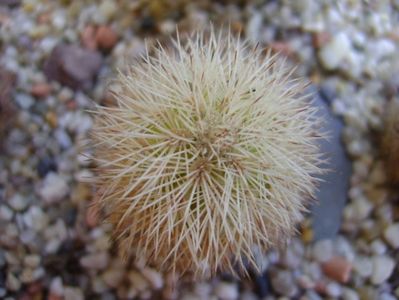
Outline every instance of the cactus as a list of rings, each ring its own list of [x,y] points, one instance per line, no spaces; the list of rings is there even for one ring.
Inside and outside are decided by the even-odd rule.
[[[113,233],[125,255],[132,254],[161,270],[195,278],[207,277],[220,270],[235,274],[249,265],[257,266],[252,250],[255,245],[263,249],[284,244],[295,231],[295,226],[313,195],[320,167],[321,158],[318,146],[320,120],[309,96],[303,92],[307,84],[302,79],[291,79],[292,70],[282,63],[277,57],[221,31],[217,34],[212,30],[207,39],[201,31],[182,43],[179,37],[173,41],[173,52],[158,46],[154,55],[144,55],[142,61],[134,63],[126,74],[120,73],[116,81],[121,88],[114,92],[117,104],[114,108],[98,106],[94,113],[93,133],[97,179],[101,196],[97,201],[106,213],[107,220],[114,225]]]

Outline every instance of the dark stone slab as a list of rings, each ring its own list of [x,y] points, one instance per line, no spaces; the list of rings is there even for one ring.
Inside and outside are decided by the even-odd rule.
[[[328,105],[331,103],[331,99],[323,99],[327,96],[322,93],[317,98],[315,103],[320,109],[320,114],[325,122],[323,130],[328,133],[328,139],[320,141],[321,149],[328,161],[323,167],[327,168],[328,172],[321,176],[322,181],[319,185],[316,197],[317,202],[311,208],[312,225],[314,233],[314,240],[329,238],[333,238],[337,233],[340,227],[342,217],[342,213],[347,199],[347,195],[352,168],[351,162],[348,157],[341,139],[341,133],[344,126],[342,120],[333,115]]]

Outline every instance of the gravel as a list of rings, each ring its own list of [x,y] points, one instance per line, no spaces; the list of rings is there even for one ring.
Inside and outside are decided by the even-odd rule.
[[[395,124],[395,113],[388,122],[384,111],[391,100],[397,98],[399,67],[399,4],[394,1],[239,1],[174,1],[131,1],[102,0],[95,4],[90,1],[62,1],[27,0],[23,1],[0,1],[0,34],[2,50],[0,63],[0,298],[5,299],[129,299],[293,299],[374,299],[391,300],[399,297],[397,268],[399,241],[398,193],[392,182],[398,182],[385,166],[380,151],[381,136],[396,137],[385,124]],[[181,34],[190,33],[194,28],[207,25],[210,20],[216,26],[228,23],[235,34],[239,31],[252,43],[281,52],[289,64],[298,64],[296,74],[306,77],[331,109],[332,113],[343,121],[342,141],[352,164],[352,173],[345,206],[336,236],[323,237],[314,229],[322,226],[320,218],[306,217],[299,226],[299,234],[283,249],[271,249],[266,254],[254,248],[262,270],[260,275],[249,269],[250,277],[232,279],[224,273],[208,281],[186,282],[161,273],[151,266],[132,263],[119,257],[116,245],[110,238],[111,228],[103,222],[97,208],[90,205],[93,195],[91,186],[79,178],[91,179],[90,164],[81,154],[93,122],[88,111],[96,103],[109,104],[113,101],[107,90],[115,70],[125,71],[129,61],[138,57],[145,52],[144,38],[150,47],[159,39],[164,42],[178,24]]]

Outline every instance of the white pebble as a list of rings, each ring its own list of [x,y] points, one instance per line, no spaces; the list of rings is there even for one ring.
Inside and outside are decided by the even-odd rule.
[[[1,205],[0,208],[0,219],[6,221],[10,221],[13,217],[14,213],[13,212],[9,207],[5,205]]]
[[[67,286],[67,287],[64,288],[64,300],[84,300],[84,295],[81,289],[80,288]]]
[[[218,298],[222,300],[234,300],[238,299],[239,295],[237,285],[233,283],[221,282],[216,286],[215,291],[215,293]]]
[[[35,102],[33,98],[29,95],[21,93],[17,93],[14,98],[18,105],[23,109],[29,109],[34,103]]]
[[[128,277],[130,281],[136,290],[139,292],[145,291],[149,286],[149,284],[147,280],[143,277],[143,275],[136,271],[130,271],[128,275]]]
[[[68,191],[68,186],[66,180],[61,176],[56,173],[52,172],[51,172],[46,175],[46,176],[39,191],[40,196],[47,202],[50,203],[56,202],[60,200],[65,196],[67,195]]]
[[[194,290],[195,292],[200,298],[205,299],[209,298],[209,294],[211,293],[211,286],[206,282],[199,282],[195,284]]]
[[[378,297],[380,297],[379,300],[396,300],[398,299],[391,294],[387,293],[383,293]]]
[[[338,297],[340,296],[342,292],[342,288],[341,287],[338,283],[333,282],[329,282],[326,287],[326,291],[327,295],[331,296],[332,297]]]
[[[103,273],[102,278],[107,285],[112,288],[116,288],[123,278],[124,274],[124,270],[122,269],[110,269]]]
[[[43,211],[40,207],[36,206],[31,206],[29,209],[23,216],[24,223],[30,228],[38,232],[43,230],[48,224],[49,220],[49,218]]]
[[[345,300],[359,300],[360,298],[358,294],[353,290],[345,287],[342,291],[342,299]]]
[[[116,13],[118,11],[118,7],[116,5],[114,1],[112,1],[106,0],[102,2],[99,7],[99,10],[103,17],[107,20],[111,19]]]
[[[59,128],[55,130],[54,135],[58,143],[61,147],[62,149],[66,149],[72,146],[72,141],[70,137],[67,132],[63,129],[61,128]]]
[[[395,249],[399,248],[399,223],[394,223],[385,229],[384,233],[384,237],[389,244],[389,245]]]
[[[395,261],[390,257],[386,255],[383,255],[379,256],[374,256],[373,259],[373,273],[371,277],[371,282],[374,284],[380,284],[387,280],[391,275],[395,266]]]
[[[82,257],[80,260],[80,264],[84,267],[90,269],[103,269],[107,266],[109,261],[109,257],[107,253],[105,252],[99,252],[101,253],[96,253],[87,255]]]
[[[144,268],[142,271],[143,276],[149,281],[154,289],[159,289],[163,287],[163,279],[161,275],[161,274],[152,269],[147,267],[148,268]]]
[[[40,263],[40,256],[33,254],[32,254],[24,257],[24,264],[29,267],[32,268],[36,268]]]
[[[340,32],[333,37],[331,41],[330,41],[320,50],[319,55],[322,65],[328,70],[333,70],[337,68],[343,61],[347,57],[351,50],[351,43],[346,33]]]
[[[51,238],[46,244],[44,249],[47,254],[52,254],[56,253],[59,249],[61,245],[62,241],[60,239],[56,238]]]
[[[9,205],[16,211],[20,211],[24,210],[27,206],[28,202],[26,198],[19,194],[14,194],[9,200]]]
[[[376,239],[370,244],[370,248],[373,253],[374,254],[381,255],[386,253],[387,247],[380,239]]]
[[[316,261],[320,262],[324,262],[330,259],[333,255],[333,245],[332,240],[326,239],[324,240],[317,241],[313,247],[313,256]]]
[[[64,294],[64,289],[63,285],[62,278],[58,276],[59,277],[55,277],[51,282],[50,287],[51,294],[52,293],[56,295],[61,296]]]
[[[365,256],[359,256],[361,255],[357,256],[356,257],[354,261],[354,266],[353,264],[354,269],[361,277],[366,278],[370,277],[372,275],[373,269],[373,263],[371,259]]]
[[[6,283],[6,287],[11,291],[17,291],[19,290],[21,286],[21,282],[19,281],[17,277],[10,272],[7,275]]]

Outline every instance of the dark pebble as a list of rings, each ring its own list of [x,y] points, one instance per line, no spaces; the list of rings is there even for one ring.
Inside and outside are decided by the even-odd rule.
[[[67,226],[72,227],[75,225],[77,218],[77,209],[74,207],[71,207],[67,208],[63,217],[64,220]]]
[[[5,6],[12,7],[12,8],[20,5],[21,4],[21,0],[0,0],[0,6]]]
[[[155,23],[154,19],[150,16],[147,16],[143,18],[141,22],[141,26],[140,26],[143,31],[151,31],[155,30]]]
[[[99,52],[86,49],[76,45],[61,44],[56,46],[49,57],[44,64],[44,72],[49,80],[55,80],[66,86],[67,86],[75,90],[88,90],[93,86],[95,78],[96,78],[101,67],[103,59],[101,54]]]
[[[37,167],[37,171],[40,177],[42,178],[46,176],[49,172],[55,172],[57,171],[57,167],[56,163],[52,157],[46,157],[42,159],[41,159],[38,164]]]
[[[255,287],[255,293],[261,298],[262,298],[268,295],[270,291],[270,281],[267,272],[265,272],[259,276],[253,276],[253,279]]]

